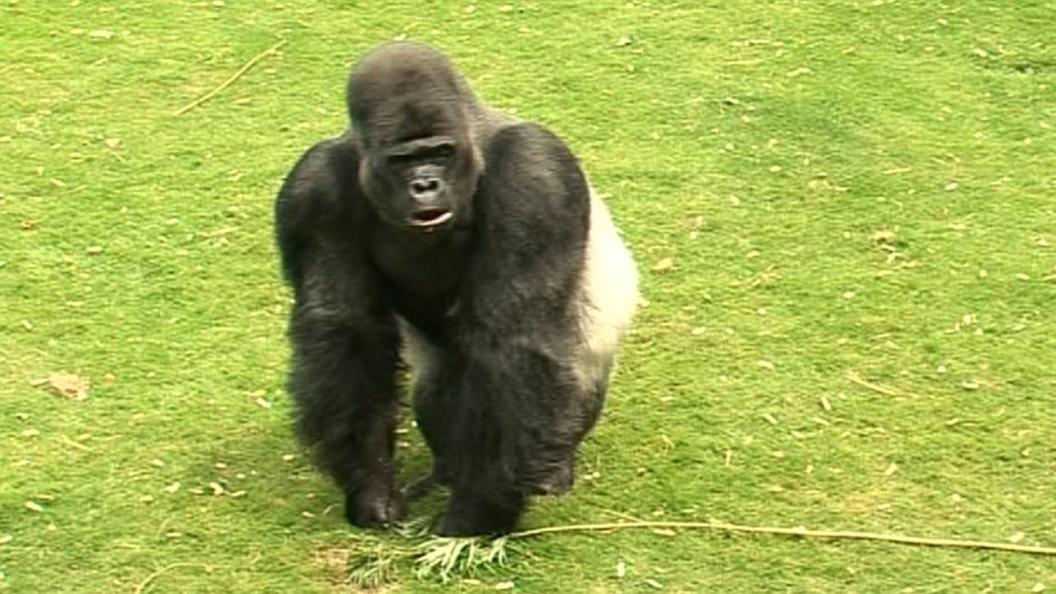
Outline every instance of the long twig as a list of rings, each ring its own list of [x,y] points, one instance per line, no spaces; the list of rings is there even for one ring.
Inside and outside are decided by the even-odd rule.
[[[508,539],[518,539],[553,533],[568,532],[611,531],[628,529],[657,528],[703,530],[780,535],[811,538],[878,541],[910,545],[952,548],[962,548],[1005,551],[1050,556],[1056,556],[1056,548],[1050,547],[970,540],[943,539],[849,531],[828,531],[810,530],[803,528],[790,528],[747,526],[713,522],[642,521],[636,522],[602,523],[544,527],[510,534]]]
[[[196,567],[209,568],[205,564],[197,563],[173,563],[158,570],[148,576],[140,583],[134,591],[134,594],[141,594],[146,591],[146,590],[152,582],[165,573],[174,569],[185,567]]]
[[[286,43],[286,39],[281,41],[252,58],[230,77],[211,91],[189,104],[174,113],[174,116],[180,116],[197,107],[220,93],[232,84],[262,59],[274,53]]]

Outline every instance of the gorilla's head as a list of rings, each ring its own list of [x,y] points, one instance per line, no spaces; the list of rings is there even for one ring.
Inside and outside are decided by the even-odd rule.
[[[475,98],[444,55],[426,46],[410,43],[385,45],[364,57],[352,71],[347,90],[348,105],[353,134],[363,153],[358,172],[361,184],[376,213],[387,223],[425,232],[451,227],[457,219],[468,216],[483,164],[479,150],[473,145],[470,116],[477,103]]]

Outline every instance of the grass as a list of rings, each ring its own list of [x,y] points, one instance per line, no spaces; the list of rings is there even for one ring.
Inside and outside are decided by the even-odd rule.
[[[568,139],[607,198],[640,263],[646,298],[602,423],[583,448],[577,487],[569,498],[539,500],[523,523],[529,527],[635,518],[726,522],[1056,544],[1056,149],[1056,48],[1051,40],[1052,5],[1044,1],[664,2],[356,3],[283,0],[159,3],[5,0],[0,10],[0,404],[0,592],[342,592],[362,556],[395,558],[386,591],[655,592],[1035,592],[1056,588],[1056,559],[1023,555],[703,532],[632,531],[551,535],[518,542],[505,565],[492,564],[444,584],[396,558],[415,537],[354,531],[341,521],[336,491],[311,468],[291,436],[285,381],[288,292],[280,283],[271,236],[271,201],[281,178],[306,146],[343,128],[342,86],[350,60],[380,41],[407,34],[447,50],[493,105],[545,122]],[[213,99],[177,118],[174,112],[219,85],[252,57],[284,39],[286,44]],[[62,370],[90,381],[88,399],[54,396],[38,381]],[[401,448],[407,477],[425,470],[427,454],[412,431]],[[440,510],[436,497],[413,511],[420,520]]]

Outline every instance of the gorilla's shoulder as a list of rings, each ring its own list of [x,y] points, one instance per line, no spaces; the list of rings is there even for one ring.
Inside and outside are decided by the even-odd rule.
[[[577,159],[563,140],[540,124],[525,122],[505,127],[495,133],[485,150],[485,165],[477,203],[488,228],[512,236],[532,235],[546,237],[571,231],[584,236],[589,220],[589,187]]]
[[[285,185],[291,196],[306,200],[318,194],[332,194],[338,191],[343,184],[354,178],[359,159],[358,151],[354,143],[345,136],[320,141],[308,149],[301,157],[287,178]]]
[[[530,163],[534,166],[557,160],[556,164],[565,165],[569,164],[577,165],[575,156],[563,140],[543,125],[533,122],[519,122],[502,128],[496,132],[488,146],[487,162],[499,161],[513,159],[526,165]]]
[[[298,227],[307,224],[325,214],[329,218],[344,210],[343,206],[349,203],[358,193],[357,171],[359,159],[359,151],[354,142],[346,135],[321,141],[312,146],[302,155],[284,181],[277,200],[276,209],[281,223]]]
[[[531,122],[522,122],[502,128],[492,138],[485,153],[485,178],[493,183],[499,183],[505,191],[537,193],[569,199],[585,199],[587,195],[587,185],[577,158],[563,140],[543,125]]]

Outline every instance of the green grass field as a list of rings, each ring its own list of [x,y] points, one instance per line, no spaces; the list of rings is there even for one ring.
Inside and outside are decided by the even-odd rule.
[[[129,2],[2,0],[0,15],[0,593],[355,593],[346,573],[364,554],[399,550],[421,539],[352,529],[341,520],[339,493],[310,466],[291,433],[285,389],[289,294],[279,279],[270,208],[281,178],[307,146],[344,128],[343,86],[350,62],[380,41],[406,36],[447,50],[486,101],[546,124],[569,140],[609,203],[640,264],[645,298],[601,425],[583,447],[577,488],[566,498],[539,500],[525,519],[525,528],[634,518],[834,529],[1056,546],[1056,7],[1049,1],[920,0],[515,2],[500,3],[281,1]],[[704,531],[624,531],[511,540],[509,563],[440,581],[399,562],[385,592],[721,592],[1056,592],[1056,557]],[[287,42],[210,101],[180,116],[173,115],[281,39]],[[413,430],[400,438],[406,478],[426,470],[428,454]],[[89,384],[86,399],[54,394],[61,371]],[[412,518],[428,518],[443,506],[439,496],[413,508]]]

